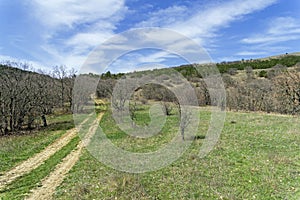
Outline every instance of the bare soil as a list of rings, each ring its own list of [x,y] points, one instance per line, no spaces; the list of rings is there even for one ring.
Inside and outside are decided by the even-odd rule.
[[[86,118],[77,129],[75,128],[72,129],[67,131],[64,135],[59,138],[53,143],[47,147],[39,153],[36,154],[32,157],[28,159],[11,169],[1,176],[0,177],[0,190],[2,189],[19,177],[23,176],[23,175],[28,173],[42,164],[50,157],[71,141],[77,134],[77,133],[83,124],[87,122],[88,118]]]
[[[92,138],[96,131],[103,114],[100,114],[96,120],[93,123],[84,139],[82,139],[75,149],[68,155],[64,158],[62,162],[56,166],[55,170],[50,173],[46,178],[42,180],[41,185],[41,187],[36,188],[31,191],[32,193],[27,199],[33,200],[40,199],[46,200],[47,199],[52,199],[52,195],[54,194],[56,187],[58,187],[63,181],[67,174],[72,168],[78,160],[81,154],[82,149],[89,143],[91,138]]]

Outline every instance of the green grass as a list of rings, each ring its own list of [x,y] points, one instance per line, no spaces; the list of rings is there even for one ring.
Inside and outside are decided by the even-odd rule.
[[[84,151],[81,157],[62,184],[56,191],[55,198],[60,199],[188,199],[299,199],[300,177],[300,145],[300,119],[295,117],[270,115],[250,113],[240,113],[228,112],[224,128],[220,139],[212,152],[202,159],[197,157],[203,139],[194,140],[191,146],[180,159],[163,169],[142,174],[131,174],[117,171],[98,162],[88,151]],[[109,112],[104,115],[101,125],[110,140],[115,144],[127,150],[138,152],[146,152],[155,150],[165,143],[168,142],[178,128],[178,120],[175,115],[168,117],[167,123],[160,134],[148,139],[134,139],[120,131],[114,124]],[[209,125],[211,114],[207,111],[201,111],[201,120],[197,135],[204,136]],[[140,114],[148,114],[142,109]]]
[[[47,128],[46,126],[46,130],[65,130],[70,129],[74,127],[73,116],[72,114],[64,114],[60,115],[53,115],[47,118],[49,124]]]
[[[110,112],[109,111],[104,114],[101,121],[100,125],[107,136],[107,138],[111,140],[115,145],[124,149],[128,151],[139,152],[145,152],[154,151],[163,145],[167,143],[176,135],[178,131],[178,127],[173,125],[178,123],[178,115],[172,115],[168,117],[166,123],[161,132],[161,134],[154,135],[154,136],[147,139],[132,137],[128,135],[118,128],[115,124],[115,122]],[[140,109],[137,115],[137,119],[136,124],[141,125],[146,125],[150,120],[148,113],[148,109]]]
[[[49,127],[37,132],[37,131],[23,135],[10,136],[6,136],[0,137],[0,174],[10,169],[19,163],[25,160],[44,149],[47,146],[52,143],[62,135],[66,132],[66,130],[71,128],[75,125],[65,125],[72,123],[72,115],[61,115],[56,118],[52,117],[49,118]]]
[[[0,199],[5,199],[9,200],[14,199],[23,199],[29,192],[29,191],[35,187],[39,186],[40,181],[45,177],[52,171],[54,170],[57,164],[61,162],[63,158],[69,154],[76,146],[80,140],[79,137],[75,137],[64,147],[53,155],[41,165],[40,166],[29,173],[19,178],[6,187],[4,190],[0,191]]]

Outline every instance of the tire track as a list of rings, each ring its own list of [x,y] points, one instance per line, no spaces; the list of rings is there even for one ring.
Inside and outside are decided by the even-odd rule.
[[[66,145],[76,136],[78,131],[81,129],[82,125],[86,123],[91,115],[89,115],[89,117],[82,122],[78,127],[79,128],[74,128],[69,130],[62,136],[39,153],[36,154],[32,157],[26,160],[13,168],[5,173],[4,175],[0,176],[0,191],[4,188],[9,184],[19,177],[23,176],[23,175],[28,173],[42,164],[50,157]]]
[[[41,181],[42,186],[34,189],[31,192],[33,193],[26,199],[30,200],[43,199],[43,200],[52,199],[52,195],[54,194],[56,187],[58,187],[63,181],[65,177],[79,159],[83,148],[84,147],[89,144],[91,138],[92,138],[96,131],[100,121],[103,115],[103,113],[101,113],[93,123],[84,139],[80,141],[80,142],[74,150],[62,160],[62,162],[56,166],[55,170],[53,171],[45,178]]]

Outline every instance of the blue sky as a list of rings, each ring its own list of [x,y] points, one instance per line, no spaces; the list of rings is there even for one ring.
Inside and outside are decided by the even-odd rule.
[[[166,28],[190,38],[207,51],[212,61],[216,62],[264,57],[289,52],[299,52],[300,40],[300,1],[296,0],[190,0],[154,0],[150,1],[142,0],[53,0],[49,1],[31,0],[6,0],[0,2],[0,24],[1,28],[0,47],[0,61],[6,60],[27,62],[36,68],[49,69],[56,65],[65,65],[69,67],[80,68],[92,50],[117,34],[137,28],[150,27]],[[147,57],[147,62],[140,62],[139,65],[147,65],[147,63],[155,63],[174,66],[185,63],[184,61],[165,54],[153,50],[147,51],[134,52],[132,56],[121,56],[124,62],[113,62],[123,66],[121,67],[111,66],[111,71],[117,72],[135,70],[134,59],[139,53],[142,58]]]

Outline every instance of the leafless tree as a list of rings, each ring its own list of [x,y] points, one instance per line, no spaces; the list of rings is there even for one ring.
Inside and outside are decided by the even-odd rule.
[[[186,129],[190,123],[191,122],[192,114],[190,110],[185,108],[181,107],[180,112],[180,132],[183,140],[185,140],[185,133]]]
[[[94,77],[87,75],[79,75],[76,77],[75,84],[73,85],[77,86],[73,89],[73,103],[72,101],[73,112],[76,113],[85,112],[86,109],[89,109],[90,106],[95,104],[94,103],[92,100],[94,97],[97,86],[98,80],[96,77]],[[75,88],[75,92],[74,90]]]
[[[96,93],[98,98],[111,98],[114,86],[115,86],[116,80],[112,79],[107,79],[103,80],[101,79],[98,84]]]
[[[65,103],[68,103],[69,110],[73,109],[72,108],[72,98],[74,82],[76,77],[76,70],[72,68],[71,69],[67,69],[67,67],[62,65],[60,66],[55,66],[53,70],[53,76],[58,80],[60,91],[60,105],[63,110],[65,109]]]
[[[295,70],[291,71],[288,71],[278,76],[273,80],[276,85],[278,91],[276,92],[278,100],[279,98],[280,105],[278,106],[279,112],[285,113],[296,114],[300,112],[300,73]]]
[[[43,125],[47,126],[46,116],[52,112],[54,106],[58,104],[58,95],[57,93],[58,89],[55,83],[56,80],[49,76],[49,75],[26,71],[8,66],[0,66],[0,82],[1,86],[0,93],[0,115],[1,113],[0,122],[0,132],[3,134],[7,134],[10,132],[15,132],[20,130],[26,126],[30,129],[32,128],[35,120],[39,118],[43,120]],[[27,69],[25,66],[23,69]]]
[[[53,70],[53,76],[59,80],[60,88],[60,103],[61,108],[64,108],[64,101],[65,85],[65,79],[67,76],[67,70],[65,66],[61,65],[62,66],[55,66]]]

